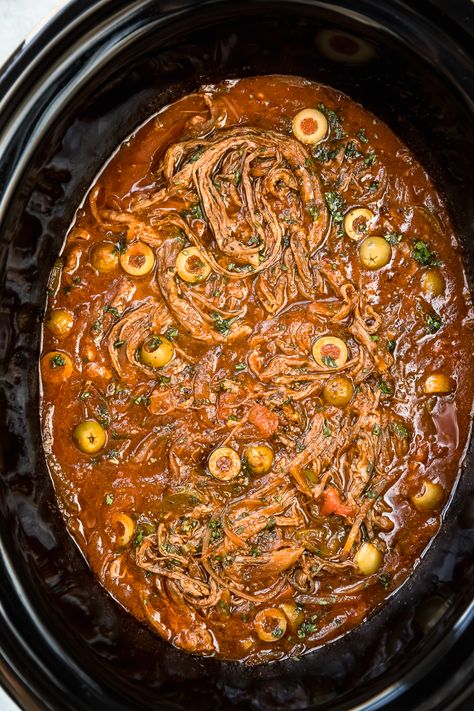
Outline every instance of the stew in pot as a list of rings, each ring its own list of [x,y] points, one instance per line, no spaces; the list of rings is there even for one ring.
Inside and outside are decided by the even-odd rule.
[[[101,583],[124,607],[171,643],[190,652],[255,663],[303,653],[357,626],[407,578],[439,528],[443,509],[454,485],[468,437],[473,397],[473,313],[458,248],[446,208],[424,170],[389,128],[363,108],[332,89],[295,77],[269,76],[209,85],[163,109],[120,146],[97,180],[79,211],[51,276],[41,358],[43,443],[66,525]]]

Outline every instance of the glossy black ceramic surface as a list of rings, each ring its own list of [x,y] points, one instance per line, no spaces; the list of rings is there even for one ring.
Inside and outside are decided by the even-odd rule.
[[[66,531],[57,509],[42,450],[39,425],[37,360],[47,278],[75,209],[109,154],[135,127],[162,106],[203,84],[225,78],[268,73],[298,74],[334,86],[358,100],[389,124],[418,156],[447,198],[471,271],[474,266],[473,142],[474,138],[474,68],[467,53],[472,40],[467,22],[458,23],[469,3],[454,2],[455,14],[442,10],[443,3],[417,3],[371,0],[330,2],[310,1],[188,2],[99,0],[69,4],[28,47],[24,47],[0,76],[0,680],[23,708],[59,711],[157,709],[242,710],[383,708],[388,709],[457,709],[467,702],[474,673],[474,468],[470,457],[446,515],[445,525],[407,585],[359,629],[304,658],[252,668],[193,657],[170,647],[128,615],[99,587]],[[360,64],[335,61],[322,54],[316,39],[321,30],[340,28],[364,40],[370,48],[369,58]]]

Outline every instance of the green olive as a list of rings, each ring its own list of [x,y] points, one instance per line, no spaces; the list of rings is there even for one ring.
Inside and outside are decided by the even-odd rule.
[[[115,535],[116,543],[121,547],[126,546],[131,540],[135,531],[135,523],[131,517],[127,514],[122,512],[117,512],[112,515],[111,522],[115,530]]]
[[[60,351],[52,351],[42,356],[40,364],[43,381],[58,384],[63,383],[71,377],[74,371],[73,363],[70,357],[67,353]]]
[[[383,555],[373,544],[366,542],[360,547],[355,556],[354,560],[360,573],[364,575],[370,575],[376,573],[382,564],[383,560]]]
[[[370,236],[363,240],[359,249],[359,255],[361,263],[366,269],[375,270],[382,268],[390,262],[392,254],[392,250],[388,241],[379,236]]]
[[[159,368],[168,364],[174,356],[175,351],[172,343],[164,335],[155,335],[151,334],[143,343],[140,350],[140,358],[141,362],[150,367]]]
[[[94,454],[101,450],[105,445],[107,438],[106,430],[95,420],[85,420],[75,427],[72,437],[77,447],[83,452],[89,454]]]
[[[342,339],[335,336],[325,336],[317,339],[312,346],[312,354],[314,359],[319,366],[330,370],[331,368],[342,367],[347,362],[348,356],[348,351],[346,343]]]
[[[285,634],[287,627],[287,620],[282,611],[277,608],[268,608],[259,611],[254,618],[254,626],[258,636],[263,642],[276,642]]]
[[[298,606],[292,602],[282,603],[280,606],[288,620],[293,631],[295,631],[304,620],[304,614],[302,608]]]
[[[352,398],[354,394],[354,388],[350,379],[342,375],[338,375],[328,381],[324,386],[323,395],[325,402],[329,405],[339,407],[344,407]]]
[[[436,269],[428,269],[422,273],[421,280],[421,285],[424,292],[429,295],[438,296],[444,292],[445,288],[445,280],[441,273]]]
[[[211,272],[211,268],[202,256],[202,251],[197,247],[194,246],[183,249],[178,255],[176,261],[176,270],[181,279],[188,283],[196,283],[204,281],[208,277]]]
[[[59,339],[66,337],[73,327],[74,321],[72,314],[64,309],[54,309],[50,314],[46,324],[47,328]]]
[[[353,208],[344,216],[344,228],[346,233],[352,240],[356,241],[360,240],[367,231],[368,227],[373,221],[375,216],[373,212],[367,208]]]
[[[236,477],[241,472],[241,462],[238,453],[230,447],[219,447],[212,452],[209,458],[208,467],[211,474],[217,479],[223,481],[228,481]]]
[[[111,242],[100,242],[92,247],[90,255],[90,260],[93,267],[99,272],[104,274],[112,271],[117,268],[119,262],[119,258],[115,244]]]
[[[153,250],[146,244],[140,240],[127,244],[126,250],[120,256],[120,263],[125,272],[133,276],[144,276],[150,272],[154,267],[155,263],[155,256]]]
[[[274,456],[272,449],[266,445],[250,445],[245,449],[244,454],[245,458],[253,472],[257,474],[264,474],[270,470],[273,462]]]
[[[311,108],[306,108],[297,113],[293,118],[292,127],[294,136],[304,144],[313,145],[324,139],[328,131],[328,121],[325,115],[319,110]]]
[[[423,489],[420,493],[412,497],[412,501],[417,508],[423,511],[429,511],[438,508],[442,502],[444,497],[444,488],[439,484],[425,479],[423,482]]]
[[[452,379],[448,376],[441,372],[434,372],[425,376],[422,383],[423,392],[426,394],[449,394],[455,388]]]

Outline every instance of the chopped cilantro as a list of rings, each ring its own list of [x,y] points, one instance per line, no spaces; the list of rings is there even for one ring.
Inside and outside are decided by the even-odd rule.
[[[353,141],[351,141],[347,143],[344,154],[345,158],[351,159],[355,159],[361,156],[362,156],[362,154],[357,148]]]
[[[150,397],[142,395],[132,397],[132,401],[134,404],[147,406],[150,405],[151,401]]]
[[[375,180],[371,182],[369,188],[370,192],[376,192],[378,189],[380,184],[379,181]]]
[[[171,378],[172,377],[163,375],[161,376],[160,377],[160,383],[163,384],[168,384],[171,382]]]
[[[140,528],[137,533],[134,543],[135,547],[138,547],[142,542],[145,535],[145,532],[143,528]]]
[[[127,250],[127,242],[126,235],[122,233],[119,237],[119,240],[115,244],[113,252],[117,254],[124,254]]]
[[[167,339],[171,341],[175,341],[178,337],[179,333],[178,329],[171,327],[166,330],[164,335]]]
[[[162,344],[163,342],[159,335],[152,335],[147,339],[146,344],[146,348],[149,352],[153,352],[157,350]]]
[[[377,158],[376,154],[374,151],[370,151],[369,153],[364,160],[365,165],[368,167],[372,166],[375,162]]]
[[[235,370],[239,371],[242,371],[246,369],[246,365],[244,362],[240,362],[236,364],[235,369]]]
[[[398,243],[402,240],[403,235],[399,233],[385,233],[384,237],[388,243],[392,245],[396,245]]]
[[[322,432],[324,437],[327,438],[331,436],[331,430],[325,418],[323,422]]]
[[[409,433],[407,429],[404,425],[399,422],[395,421],[391,421],[391,427],[396,436],[402,439],[407,439],[409,435]]]
[[[217,541],[221,539],[223,534],[222,533],[222,523],[218,520],[209,520],[208,527],[211,531],[211,538],[213,541]]]
[[[203,155],[205,151],[204,147],[200,147],[192,153],[187,158],[188,162],[195,162]]]
[[[387,341],[387,350],[391,353],[393,353],[395,349],[396,345],[396,341],[393,339],[391,339]]]
[[[428,244],[420,240],[413,242],[412,257],[413,259],[421,264],[422,266],[431,267],[439,266],[440,263],[435,252],[431,250]]]
[[[304,621],[300,624],[298,628],[297,633],[298,638],[303,639],[317,630],[317,615],[312,615],[309,619]]]
[[[123,340],[116,340],[113,345],[115,349],[116,348],[120,348],[123,344],[124,346],[125,341]]]
[[[361,142],[366,144],[370,141],[369,140],[366,135],[365,130],[366,129],[362,128],[358,131],[357,136]]]
[[[112,505],[114,498],[113,494],[109,493],[105,496],[104,500],[105,504],[109,506]]]
[[[442,325],[442,321],[439,315],[434,312],[427,314],[427,325],[429,333],[434,334],[440,329]]]
[[[381,432],[381,429],[379,425],[378,424],[374,424],[372,430],[372,434],[374,434],[376,436],[380,436]]]
[[[334,110],[330,109],[323,103],[319,103],[317,108],[327,117],[329,125],[331,130],[331,134],[337,139],[341,139],[346,135],[341,125],[341,118]]]
[[[318,218],[320,213],[319,208],[313,205],[309,205],[307,208],[307,212],[309,213],[312,218],[313,221],[316,221]]]
[[[331,368],[335,368],[337,367],[337,363],[335,359],[333,357],[329,356],[322,356],[321,360],[325,366]]]
[[[273,629],[271,633],[274,638],[278,639],[284,634],[284,630],[282,627],[278,626],[277,627]]]
[[[199,203],[197,203],[189,208],[184,210],[180,212],[181,217],[185,218],[190,217],[196,219],[204,219],[204,216],[201,207]]]
[[[233,183],[236,188],[239,184],[240,183],[242,174],[241,170],[237,170],[234,175],[233,179]]]
[[[393,394],[393,390],[392,389],[384,380],[380,380],[379,384],[378,385],[379,388],[382,392],[383,393],[387,395],[391,395]]]
[[[316,149],[314,153],[314,157],[318,162],[322,162],[326,163],[336,158],[339,152],[340,148],[338,147],[330,149],[326,146],[321,146]]]
[[[87,391],[85,391],[81,393],[79,397],[80,397],[81,400],[85,400],[91,397],[91,393]]]
[[[274,529],[276,525],[276,522],[274,516],[270,516],[265,526],[265,530],[266,530],[270,531]]]
[[[335,223],[342,223],[344,218],[343,214],[345,207],[345,203],[341,195],[334,191],[324,193],[325,198],[327,206],[332,216]]]
[[[67,361],[66,360],[64,356],[58,353],[52,356],[49,361],[50,365],[51,368],[54,369],[65,366]]]
[[[220,333],[225,337],[227,336],[230,330],[232,324],[236,321],[236,317],[228,319],[224,319],[219,312],[214,312],[213,316],[214,322],[214,329]]]
[[[378,581],[386,591],[390,586],[392,581],[392,575],[389,573],[383,573],[378,576]]]
[[[109,305],[105,305],[102,310],[106,313],[111,313],[114,317],[118,319],[121,315],[117,308]]]

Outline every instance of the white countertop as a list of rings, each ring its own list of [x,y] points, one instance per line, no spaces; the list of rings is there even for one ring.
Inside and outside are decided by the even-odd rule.
[[[20,43],[37,28],[44,18],[53,13],[66,2],[59,0],[0,0],[0,67]],[[0,689],[0,711],[19,711],[19,707]]]
[[[52,14],[67,2],[59,0],[0,0],[0,66],[22,41],[37,28],[47,16]],[[0,711],[4,708],[0,706]]]

